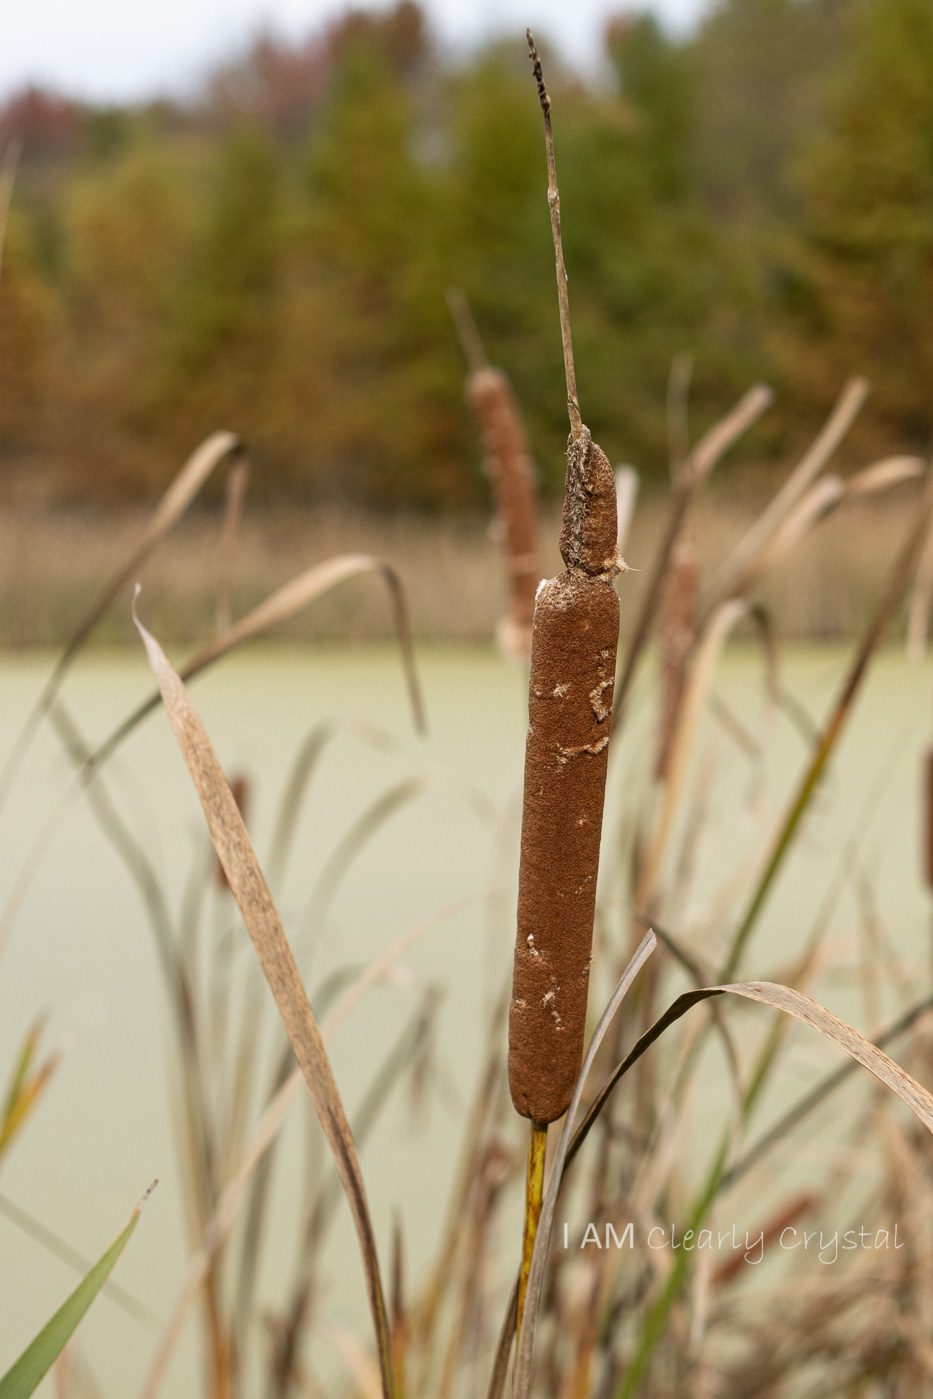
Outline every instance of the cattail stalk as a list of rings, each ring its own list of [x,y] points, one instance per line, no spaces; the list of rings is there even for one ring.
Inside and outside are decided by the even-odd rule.
[[[619,623],[619,604],[612,582],[619,571],[615,487],[611,466],[580,418],[573,363],[549,102],[531,32],[527,36],[545,122],[549,204],[555,249],[570,425],[560,547],[565,570],[538,587],[533,623],[516,943],[509,1023],[509,1081],[514,1108],[532,1124],[522,1259],[530,1262],[537,1228],[546,1126],[567,1110],[582,1060],[597,877]]]
[[[526,1170],[525,1221],[517,1303],[517,1320],[520,1327],[542,1204],[547,1138],[547,1128],[539,1126],[533,1122],[531,1128]]]

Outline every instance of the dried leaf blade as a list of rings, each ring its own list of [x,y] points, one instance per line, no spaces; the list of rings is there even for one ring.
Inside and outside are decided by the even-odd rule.
[[[173,730],[202,807],[216,851],[251,938],[337,1166],[358,1235],[376,1337],[383,1394],[394,1395],[387,1314],[372,1224],[354,1142],[317,1023],[270,893],[239,810],[201,720],[181,680],[156,641],[139,620],[134,607],[134,620],[144,644]]]

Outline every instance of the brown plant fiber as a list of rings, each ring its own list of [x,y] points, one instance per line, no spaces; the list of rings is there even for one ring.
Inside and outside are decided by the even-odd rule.
[[[535,601],[535,593],[542,574],[539,558],[535,488],[532,470],[520,414],[507,378],[500,370],[485,368],[472,372],[467,383],[468,397],[480,431],[495,500],[497,521],[502,532],[508,579],[508,608],[503,627],[513,639],[513,648],[527,658]]]
[[[593,925],[619,623],[619,603],[611,582],[618,570],[614,479],[607,459],[585,430],[570,443],[561,545],[566,571],[539,586],[534,615],[519,884],[518,923],[509,1026],[509,1079],[515,1110],[543,1125],[563,1115],[569,1103],[582,1058]]]

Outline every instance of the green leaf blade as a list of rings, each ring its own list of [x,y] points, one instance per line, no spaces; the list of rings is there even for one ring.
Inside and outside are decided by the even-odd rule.
[[[142,1206],[151,1191],[151,1187],[141,1203],[136,1207],[128,1224],[75,1289],[0,1380],[0,1399],[26,1399],[33,1394],[69,1341],[111,1273],[136,1227]]]

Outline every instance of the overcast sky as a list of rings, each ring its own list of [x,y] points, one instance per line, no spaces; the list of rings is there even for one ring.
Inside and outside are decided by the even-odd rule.
[[[3,20],[0,30],[0,95],[29,81],[55,85],[75,95],[120,101],[165,90],[182,91],[210,61],[230,53],[264,25],[288,36],[302,35],[321,21],[347,8],[346,0],[134,0],[2,0]],[[705,0],[542,0],[422,0],[436,31],[447,44],[467,45],[491,31],[531,26],[559,42],[570,60],[583,65],[593,60],[606,16],[625,8],[651,8],[676,30],[687,28],[705,6]],[[380,0],[366,0],[372,8],[380,7]]]

